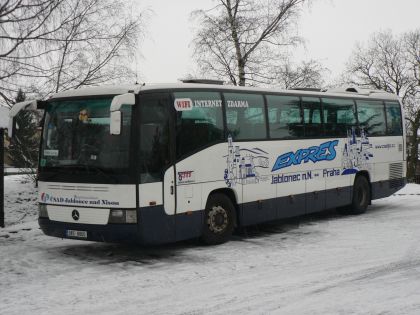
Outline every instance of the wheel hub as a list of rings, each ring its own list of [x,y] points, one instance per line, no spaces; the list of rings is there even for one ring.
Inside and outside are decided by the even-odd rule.
[[[214,206],[209,212],[208,214],[207,223],[211,232],[215,233],[220,234],[224,232],[226,229],[228,225],[228,216],[226,210],[220,206]]]

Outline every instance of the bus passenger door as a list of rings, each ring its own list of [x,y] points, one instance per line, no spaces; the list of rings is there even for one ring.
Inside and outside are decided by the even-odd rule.
[[[212,185],[216,188],[220,187],[221,183],[214,183],[223,180],[223,171],[217,172],[223,168],[216,167],[218,160],[210,161],[215,157],[208,152],[217,152],[217,156],[223,161],[224,151],[215,151],[208,145],[222,142],[224,138],[222,101],[220,93],[215,91],[205,91],[196,90],[192,91],[174,91],[173,96],[172,106],[175,129],[174,135],[176,144],[174,151],[176,158],[175,172],[176,214],[175,218],[176,232],[176,241],[180,240],[198,237],[202,235],[204,222],[204,211],[203,207],[206,202],[203,198],[203,186],[208,187]],[[211,167],[215,168],[215,172],[210,171]],[[210,150],[203,154],[201,150]]]
[[[175,166],[171,166],[170,168],[166,170],[164,177],[163,189],[164,193],[164,209],[166,214],[171,215],[175,215],[176,211],[176,201],[175,203],[176,196],[175,189],[176,191],[175,176]]]
[[[173,128],[171,116],[173,108],[169,93],[145,93],[139,95],[139,112],[138,116],[139,126],[139,147],[138,166],[140,173],[139,197],[140,215],[140,226],[143,237],[150,243],[157,243],[174,241],[175,237],[175,209],[176,205],[175,194],[175,171],[173,149],[174,143]]]

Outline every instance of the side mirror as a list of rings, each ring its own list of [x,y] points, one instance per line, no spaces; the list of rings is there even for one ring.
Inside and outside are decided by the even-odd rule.
[[[12,138],[15,130],[15,118],[20,111],[25,110],[34,110],[45,109],[46,105],[46,101],[36,100],[28,100],[30,101],[26,101],[18,103],[17,103],[10,109],[9,114],[9,119],[8,134],[9,138]]]
[[[110,117],[110,134],[113,135],[120,135],[121,133],[122,114],[121,111],[112,111]]]
[[[121,133],[122,118],[122,114],[120,110],[123,104],[124,105],[131,105],[131,106],[135,105],[135,95],[132,93],[126,93],[124,94],[118,95],[114,97],[111,103],[110,110],[110,134],[113,135],[120,135]]]

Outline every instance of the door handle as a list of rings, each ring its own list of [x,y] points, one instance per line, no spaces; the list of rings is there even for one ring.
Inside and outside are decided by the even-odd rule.
[[[170,187],[170,194],[173,195],[174,193],[174,187],[172,184]]]

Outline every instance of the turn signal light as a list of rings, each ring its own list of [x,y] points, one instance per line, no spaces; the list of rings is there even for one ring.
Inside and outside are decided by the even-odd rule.
[[[48,216],[47,205],[45,204],[38,204],[39,216],[41,218],[48,218]]]
[[[137,223],[137,211],[135,210],[111,209],[109,217],[109,223]]]

